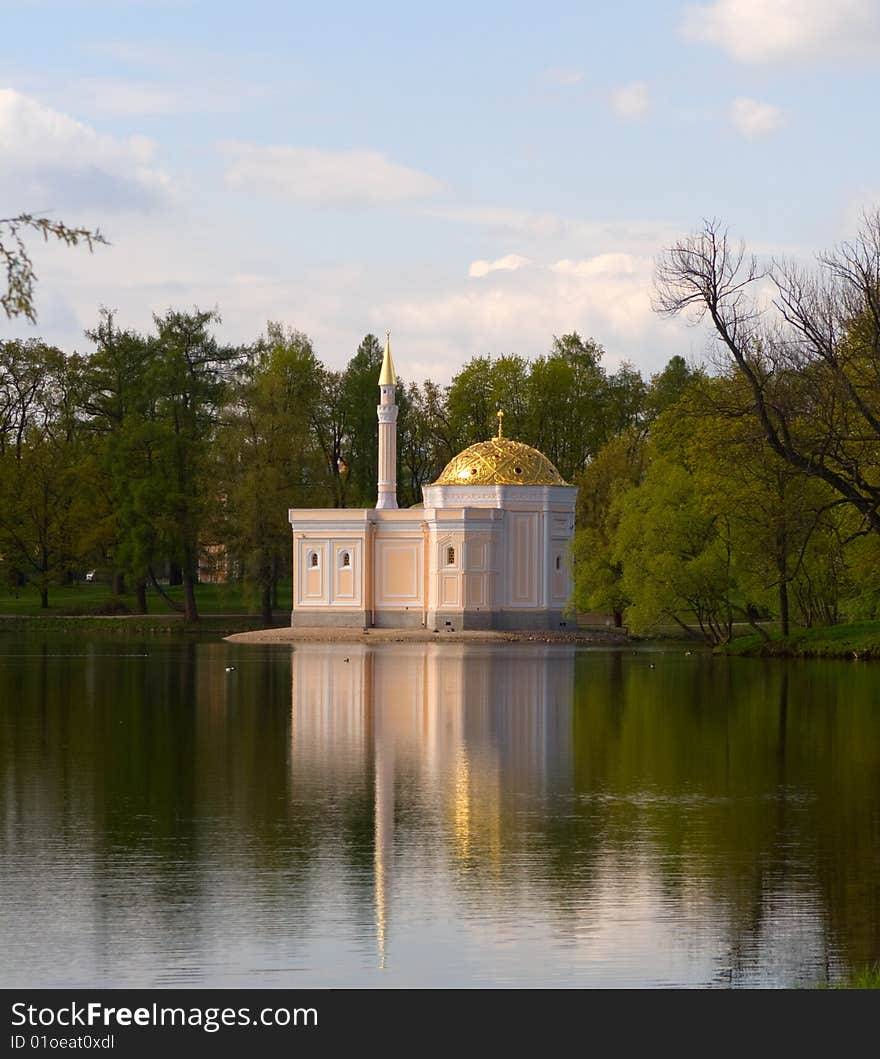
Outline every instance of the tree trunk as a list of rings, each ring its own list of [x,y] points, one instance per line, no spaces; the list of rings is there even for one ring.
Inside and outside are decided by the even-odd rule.
[[[623,612],[620,610],[613,610],[613,620],[615,628],[622,628],[623,624]]]
[[[770,642],[771,637],[767,631],[761,626],[757,622],[754,617],[748,615],[747,619],[751,627],[762,637],[765,642]]]
[[[124,573],[121,571],[114,571],[112,579],[111,593],[116,596],[120,596],[125,594],[125,582]]]
[[[702,637],[692,628],[683,622],[681,619],[674,615],[672,615],[673,620],[690,638],[698,640]],[[703,630],[703,638],[706,638],[704,628]]]
[[[183,610],[182,606],[168,596],[167,592],[163,588],[156,577],[155,573],[151,567],[148,572],[154,588],[157,592],[168,604],[171,609],[179,612]]]
[[[42,578],[40,591],[41,599],[41,609],[48,609],[48,570],[49,566],[48,557],[48,549],[44,543],[41,547],[41,560],[40,571]]]
[[[174,562],[169,563],[169,586],[177,586],[183,584],[183,574],[180,566]]]
[[[264,584],[261,589],[261,618],[263,622],[267,627],[272,624],[273,616],[272,605],[271,584]]]
[[[273,609],[278,608],[279,604],[280,561],[277,553],[273,555],[272,566],[272,605]]]
[[[137,580],[135,587],[136,613],[141,614],[146,614],[148,610],[146,588],[146,582],[143,578]]]
[[[780,618],[782,629],[782,636],[787,637],[790,631],[788,584],[786,580],[782,579],[779,584],[779,600]]]
[[[184,560],[182,568],[182,575],[184,603],[184,617],[187,622],[199,622],[199,616],[195,596],[195,585],[197,578],[197,557],[193,548],[186,546],[184,550]]]

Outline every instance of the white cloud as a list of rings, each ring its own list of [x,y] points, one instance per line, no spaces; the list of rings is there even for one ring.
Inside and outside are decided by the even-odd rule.
[[[545,258],[555,253],[561,256],[576,247],[580,253],[597,253],[610,246],[623,252],[655,254],[658,248],[674,240],[680,235],[680,226],[671,223],[648,219],[617,221],[586,221],[548,212],[535,212],[502,207],[461,206],[419,206],[418,215],[479,227],[484,234],[507,244],[511,242],[541,244]]]
[[[740,97],[732,101],[729,110],[729,117],[735,128],[744,136],[748,138],[757,138],[769,135],[778,130],[784,123],[784,116],[782,111],[774,105],[745,97]]]
[[[110,77],[79,78],[64,86],[64,99],[85,113],[118,116],[158,116],[200,113],[234,113],[265,98],[267,91],[258,85],[231,81],[213,82],[206,76],[193,81],[175,80],[170,77],[160,81]]]
[[[67,91],[90,112],[117,115],[160,115],[173,114],[182,109],[193,109],[188,106],[181,106],[186,102],[175,89],[158,83],[133,81],[111,78],[81,79],[67,87]]]
[[[176,64],[176,58],[167,40],[158,43],[139,39],[117,39],[113,40],[93,40],[86,46],[90,52],[128,66],[138,66],[154,71],[158,68],[168,69]],[[192,58],[193,51],[190,47],[186,53]]]
[[[421,212],[427,215],[462,223],[477,225],[492,233],[508,236],[513,235],[521,238],[542,239],[557,237],[563,233],[567,225],[564,219],[555,214],[547,212],[536,212],[500,207],[438,207],[425,207]]]
[[[486,260],[475,260],[469,267],[468,275],[473,278],[480,278],[496,271],[515,271],[530,263],[528,258],[517,254],[509,254],[490,262]]]
[[[529,355],[545,351],[552,336],[574,330],[599,339],[609,351],[610,367],[628,358],[648,370],[655,370],[674,352],[688,349],[688,340],[681,337],[685,328],[674,323],[668,327],[651,311],[652,257],[625,254],[613,250],[584,259],[563,259],[545,267],[534,266],[506,278],[503,285],[490,283],[403,296],[376,307],[374,327],[388,320],[405,341],[397,343],[402,355],[406,347],[417,352],[423,373],[444,381],[458,365],[476,352],[513,352]]]
[[[430,175],[390,161],[381,152],[365,150],[344,150],[334,151],[303,147],[262,146],[234,142],[221,145],[221,149],[230,159],[226,172],[226,185],[239,190],[326,205],[347,204],[380,205],[428,197],[442,189],[441,183]]]
[[[653,256],[626,253],[612,250],[579,260],[561,259],[548,268],[554,277],[552,289],[556,300],[581,312],[584,319],[593,321],[593,332],[598,338],[604,332],[629,340],[648,337],[658,322],[652,308],[651,297],[654,263]]]
[[[643,117],[649,109],[650,101],[648,87],[644,82],[634,82],[614,89],[610,95],[612,109],[619,118],[626,120],[636,120]]]
[[[613,276],[634,275],[643,271],[646,258],[641,258],[635,255],[619,252],[611,252],[597,255],[591,258],[579,260],[562,259],[551,265],[551,270],[561,275],[585,278],[600,276]]]
[[[551,68],[544,71],[544,77],[548,80],[564,86],[571,86],[583,82],[585,78],[585,74],[582,70],[570,68]]]
[[[688,40],[716,45],[742,62],[763,62],[821,57],[845,57],[880,54],[880,5],[874,0],[716,0],[713,4],[685,7],[681,27],[682,34]]]
[[[146,137],[136,136],[120,139],[103,134],[65,114],[42,105],[35,100],[10,89],[2,89],[0,95],[0,192],[22,209],[35,210],[99,206],[103,210],[148,209],[166,196],[169,186],[167,178],[152,165],[156,146]]]

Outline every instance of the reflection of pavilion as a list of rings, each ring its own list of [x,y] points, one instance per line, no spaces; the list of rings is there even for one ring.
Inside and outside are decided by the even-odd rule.
[[[525,793],[538,797],[550,787],[571,785],[571,726],[574,649],[565,647],[483,648],[449,643],[372,648],[354,644],[317,646],[294,650],[292,664],[291,766],[295,773],[319,768],[324,777],[337,777],[341,786],[349,786],[352,772],[372,779],[375,919],[380,962],[384,966],[392,889],[395,819],[395,788],[399,771],[404,770],[426,812],[438,817],[452,857],[469,858],[475,844],[497,861],[501,845],[505,800]]]

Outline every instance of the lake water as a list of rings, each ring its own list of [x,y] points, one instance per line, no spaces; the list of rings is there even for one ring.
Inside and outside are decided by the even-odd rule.
[[[586,650],[550,645],[235,646],[220,642],[18,640],[0,633],[0,986],[523,986],[785,986],[833,979],[880,958],[880,666],[866,663],[728,661],[700,653]]]

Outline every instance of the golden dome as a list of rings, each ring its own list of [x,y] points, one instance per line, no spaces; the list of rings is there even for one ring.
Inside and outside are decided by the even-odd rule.
[[[567,484],[552,463],[537,449],[505,437],[500,436],[472,445],[456,456],[449,462],[433,485],[488,485],[563,486]]]

